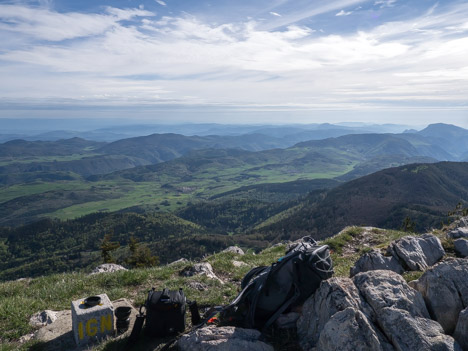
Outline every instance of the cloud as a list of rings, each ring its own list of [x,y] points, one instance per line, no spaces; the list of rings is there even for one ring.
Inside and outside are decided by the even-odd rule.
[[[341,11],[335,14],[335,16],[347,16],[352,14],[354,12],[352,11],[346,12],[343,10],[341,10]]]
[[[59,41],[102,34],[116,25],[119,21],[126,20],[130,20],[135,17],[148,16],[153,16],[153,13],[139,9],[121,9],[108,7],[105,14],[63,13],[58,13],[48,9],[27,7],[16,5],[0,5],[0,30],[7,32],[17,33],[32,38],[41,39],[51,41]]]
[[[380,8],[391,7],[393,7],[397,0],[377,0],[374,2],[374,6],[376,6],[380,5]]]
[[[161,0],[155,0],[157,3],[163,6],[167,6],[166,2],[165,2]]]
[[[468,81],[466,58],[468,54],[467,4],[449,8],[443,12],[439,9],[405,21],[387,22],[366,30],[337,34],[322,33],[303,25],[290,24],[277,29],[266,29],[262,24],[251,19],[244,22],[212,23],[190,15],[158,17],[145,10],[107,8],[102,14],[68,13],[62,14],[48,10],[2,4],[0,11],[3,21],[0,26],[0,34],[4,39],[4,48],[0,55],[0,97],[11,99],[41,99],[45,101],[71,99],[80,103],[136,106],[168,103],[255,107],[262,106],[281,106],[285,108],[358,110],[366,108],[403,108],[407,105],[456,107],[467,101]],[[15,43],[18,35],[28,38],[27,45]]]
[[[308,18],[320,15],[326,13],[334,11],[351,6],[357,4],[366,2],[368,0],[330,0],[320,4],[318,6],[316,2],[307,2],[308,5],[304,6],[298,11],[290,11],[287,15],[283,14],[281,18],[274,23],[270,23],[262,27],[263,29],[268,30],[276,29],[296,23]]]
[[[269,12],[271,15],[279,17],[283,17],[281,15],[275,12]]]

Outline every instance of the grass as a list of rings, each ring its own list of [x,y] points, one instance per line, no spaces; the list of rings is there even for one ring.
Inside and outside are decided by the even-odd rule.
[[[211,263],[216,274],[221,277],[227,283],[223,284],[204,276],[190,277],[182,277],[177,274],[188,264],[183,263],[152,268],[121,271],[110,274],[100,274],[91,276],[81,273],[56,274],[29,280],[13,281],[0,283],[0,350],[11,350],[35,348],[40,349],[40,344],[32,342],[20,345],[17,341],[21,336],[30,333],[34,330],[28,323],[30,316],[45,309],[58,310],[69,309],[71,301],[88,296],[105,292],[112,301],[124,297],[138,306],[144,303],[148,290],[153,287],[159,290],[165,287],[173,290],[182,287],[189,298],[197,300],[199,306],[225,305],[233,299],[238,293],[238,282],[250,268],[260,265],[269,265],[283,255],[285,247],[280,246],[268,249],[257,255],[252,252],[242,256],[231,253],[218,253],[205,259]],[[97,349],[112,350],[121,346],[118,342],[109,342],[102,345]],[[207,287],[205,291],[200,291],[190,286],[191,281],[198,281]],[[232,263],[233,259],[244,262],[247,266],[235,267]]]
[[[312,158],[298,166],[294,164],[278,164],[282,158],[293,161],[306,155],[307,149],[287,149],[279,156],[270,153],[264,160],[256,160],[255,165],[242,160],[233,163],[208,165],[192,172],[178,171],[176,163],[168,165],[166,169],[150,174],[151,180],[136,182],[118,177],[113,179],[91,182],[83,180],[48,182],[37,182],[0,188],[0,203],[18,198],[47,192],[84,190],[92,192],[94,188],[101,191],[103,199],[70,205],[59,209],[55,208],[47,210],[47,203],[42,207],[44,211],[40,216],[64,219],[73,219],[97,211],[115,211],[135,206],[159,206],[162,211],[173,211],[197,199],[207,199],[215,195],[241,187],[261,183],[276,183],[293,181],[303,179],[333,178],[351,171],[357,162],[353,156],[337,153],[333,155],[333,160],[326,163],[319,159]],[[189,193],[185,193],[178,191],[184,187],[189,187],[195,189]],[[59,160],[77,159],[81,155],[71,155]],[[41,200],[35,199],[36,204]],[[167,183],[170,187],[163,187]]]
[[[222,279],[226,284],[210,279],[205,276],[182,277],[177,274],[191,262],[152,268],[121,271],[110,274],[100,274],[91,276],[81,273],[58,274],[32,279],[0,283],[0,351],[21,350],[41,350],[41,345],[34,341],[19,345],[18,340],[22,335],[30,333],[34,330],[28,323],[30,316],[37,312],[47,309],[58,310],[68,309],[71,301],[87,296],[105,292],[113,300],[125,297],[138,306],[144,303],[148,290],[153,287],[159,290],[165,287],[174,290],[182,287],[189,299],[197,300],[199,307],[221,305],[225,305],[238,295],[240,281],[251,268],[259,266],[268,266],[285,254],[286,245],[277,245],[256,254],[250,249],[243,255],[227,252],[216,253],[203,259],[211,264],[216,275]],[[391,241],[410,234],[404,232],[374,228],[348,227],[335,236],[321,242],[330,246],[336,277],[348,277],[350,268],[362,254],[374,248],[385,248]],[[122,341],[114,340],[102,343],[93,349],[97,350],[122,350]],[[408,281],[418,279],[424,272],[407,272],[402,275]],[[450,242],[445,239],[442,232],[435,232],[445,247],[450,248]],[[207,289],[200,291],[190,284],[194,281],[203,284]],[[240,267],[234,265],[233,261],[243,262]]]

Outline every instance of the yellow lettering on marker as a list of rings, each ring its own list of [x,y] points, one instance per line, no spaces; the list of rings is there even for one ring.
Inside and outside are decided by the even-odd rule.
[[[78,327],[78,335],[80,340],[82,340],[84,338],[83,323],[81,322],[79,322]]]
[[[112,331],[112,317],[109,313],[109,315],[101,316],[101,333],[103,333],[107,330]]]
[[[86,324],[86,332],[88,336],[92,336],[91,337],[96,335],[98,331],[97,325],[98,323],[96,319],[94,318],[89,320],[88,320]]]

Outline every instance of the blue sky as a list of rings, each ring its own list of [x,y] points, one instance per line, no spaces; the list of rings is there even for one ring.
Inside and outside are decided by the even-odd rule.
[[[169,122],[284,123],[297,122],[301,123],[357,121],[383,123],[426,124],[436,122],[446,122],[468,127],[468,5],[467,1],[345,0],[261,0],[257,1],[133,0],[1,0],[0,5],[0,117],[93,117],[119,117]]]

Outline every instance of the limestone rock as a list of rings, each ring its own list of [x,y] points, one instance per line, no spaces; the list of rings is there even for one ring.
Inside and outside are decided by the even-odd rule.
[[[232,263],[235,267],[239,267],[248,266],[245,262],[234,260],[233,259]]]
[[[435,236],[431,234],[426,234],[419,237],[407,236],[392,242],[388,248],[388,252],[390,253],[404,263],[410,270],[417,271],[421,271],[426,269],[440,260],[445,254],[444,250],[439,239]]]
[[[468,216],[464,216],[466,217],[462,217],[458,220],[453,223],[458,227],[468,227]]]
[[[195,281],[191,281],[187,283],[187,285],[188,287],[196,290],[202,291],[206,290],[208,286],[207,285],[200,282]]]
[[[464,239],[458,239],[454,241],[454,245],[455,251],[459,256],[463,258],[468,257],[468,240]]]
[[[387,257],[382,255],[380,252],[381,251],[373,250],[369,252],[362,255],[352,268],[350,270],[350,276],[352,277],[361,272],[364,272],[372,270],[390,270],[395,272],[399,274],[403,274],[404,270],[402,266],[394,256]]]
[[[203,262],[201,263],[197,263],[192,266],[187,267],[180,272],[179,274],[182,276],[188,277],[196,275],[206,275],[208,278],[217,280],[221,283],[224,284],[224,282],[215,275],[212,268],[211,264],[207,262]]]
[[[359,293],[351,279],[347,278],[331,278],[322,282],[315,294],[308,298],[304,304],[302,310],[302,314],[297,323],[297,330],[299,342],[301,346],[304,350],[308,350],[315,346],[325,325],[335,313],[342,311],[351,306],[354,310],[360,310],[362,305]]]
[[[462,238],[468,238],[468,227],[460,227],[458,228],[457,228],[448,232],[447,235],[448,237],[453,239]]]
[[[408,311],[412,316],[425,318],[429,318],[429,314],[426,307],[423,297],[421,293],[411,288],[401,276],[394,272],[386,270],[377,270],[357,274],[353,279],[356,286],[366,301],[373,309],[378,316],[383,308],[392,307]]]
[[[235,246],[231,246],[222,251],[223,252],[230,252],[241,255],[244,255],[244,251],[239,247]]]
[[[259,351],[274,351],[273,347],[259,340],[261,336],[260,332],[256,330],[231,327],[217,327],[211,326],[195,330],[188,334],[183,335],[179,340],[177,344],[180,351],[236,351],[240,350]]]
[[[459,343],[463,350],[468,350],[468,307],[466,308],[460,312],[456,328],[454,333],[454,337],[458,343]]]
[[[53,323],[57,318],[57,311],[46,310],[45,311],[39,312],[33,315],[30,319],[29,324],[34,327],[40,327]]]
[[[112,264],[108,263],[106,264],[102,264],[94,269],[91,273],[91,275],[102,273],[111,273],[122,270],[128,270],[122,266],[117,264]]]
[[[320,335],[317,348],[318,350],[355,351],[380,351],[384,350],[381,345],[379,338],[371,324],[362,312],[351,307],[342,311],[335,313],[326,324]]]
[[[379,317],[379,325],[396,349],[400,351],[429,350],[446,351],[461,351],[461,349],[456,341],[450,335],[445,335],[443,330],[438,323],[430,319],[417,317],[413,316],[407,311],[392,307],[385,307],[380,310]]]
[[[468,304],[468,260],[464,259],[453,259],[442,262],[425,272],[418,280],[411,282],[412,287],[421,292],[432,317],[439,322],[447,334],[452,334],[456,327],[459,314]]]

